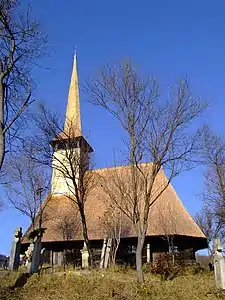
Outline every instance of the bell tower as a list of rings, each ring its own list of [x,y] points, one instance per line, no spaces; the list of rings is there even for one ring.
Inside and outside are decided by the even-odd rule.
[[[80,168],[88,168],[89,164],[89,154],[94,151],[82,135],[81,118],[80,108],[79,91],[77,69],[77,57],[75,52],[74,58],[71,78],[68,97],[65,120],[64,129],[51,143],[53,150],[52,169],[53,167],[51,189],[52,194],[66,194],[71,193],[74,187],[71,179],[70,172],[72,175],[72,168],[76,170],[76,180],[79,181]]]

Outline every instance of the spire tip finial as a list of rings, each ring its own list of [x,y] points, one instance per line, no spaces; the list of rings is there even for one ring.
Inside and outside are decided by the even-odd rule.
[[[73,64],[71,78],[68,97],[66,113],[66,118],[64,128],[65,132],[69,132],[71,125],[75,131],[74,134],[77,136],[81,136],[81,121],[80,112],[79,91],[78,82],[77,67],[76,60],[77,54],[76,47],[75,47]]]
[[[74,54],[74,58],[78,57],[77,56],[77,50],[75,45]]]

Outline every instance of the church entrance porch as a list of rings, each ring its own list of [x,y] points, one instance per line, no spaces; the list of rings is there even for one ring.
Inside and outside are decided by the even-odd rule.
[[[49,264],[52,266],[58,266],[71,265],[74,267],[82,267],[82,250],[84,246],[83,241],[78,241],[47,242],[42,243],[42,249],[44,248],[42,256],[42,264]],[[195,252],[200,249],[207,247],[205,239],[183,236],[173,236],[174,251],[180,255],[182,260],[186,261],[195,260]],[[159,253],[171,252],[170,251],[168,240],[165,236],[147,236],[143,250],[143,263],[149,263],[154,261]],[[116,263],[126,265],[135,266],[135,259],[137,240],[136,236],[131,238],[122,238],[116,255]],[[103,244],[103,240],[91,240],[90,243],[93,253],[94,267],[100,267]],[[22,255],[27,250],[28,244],[22,244],[21,251]]]

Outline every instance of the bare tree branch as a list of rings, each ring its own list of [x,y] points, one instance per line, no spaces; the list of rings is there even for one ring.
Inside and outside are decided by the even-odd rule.
[[[24,113],[33,101],[32,97],[32,93],[34,86],[31,75],[31,71],[37,59],[45,53],[44,45],[46,44],[46,36],[41,31],[38,22],[32,19],[29,6],[24,13],[19,11],[20,7],[20,1],[12,0],[0,0],[0,168],[1,170],[5,155],[11,148],[10,147],[17,137],[21,138],[22,132],[21,127]],[[8,145],[9,149],[6,149]]]
[[[49,174],[41,167],[37,165],[34,161],[30,159],[22,153],[19,157],[11,156],[7,161],[7,173],[8,181],[5,186],[6,190],[6,195],[8,199],[12,206],[30,219],[32,226],[32,230],[42,228],[42,225],[45,219],[45,209],[48,202],[46,199],[50,186]]]

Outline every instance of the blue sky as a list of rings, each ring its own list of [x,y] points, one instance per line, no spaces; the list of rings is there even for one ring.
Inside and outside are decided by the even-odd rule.
[[[223,135],[225,103],[225,2],[221,0],[214,1],[202,0],[191,0],[187,1],[175,0],[144,0],[140,1],[132,0],[115,1],[93,0],[85,1],[77,0],[58,1],[52,0],[32,0],[33,14],[39,19],[48,34],[50,51],[50,55],[39,62],[44,68],[36,68],[33,73],[38,85],[34,95],[37,100],[46,102],[52,109],[56,110],[63,116],[65,111],[74,50],[76,45],[78,56],[78,70],[81,85],[87,77],[95,74],[102,65],[107,62],[115,62],[129,56],[142,72],[155,76],[158,80],[165,95],[168,88],[176,80],[187,75],[190,81],[193,92],[206,100],[210,101],[210,107],[204,119],[215,130]],[[87,102],[87,96],[81,93],[82,124],[84,133],[90,137],[90,141],[95,151],[96,167],[103,167],[108,165],[113,157],[113,150],[120,147],[120,132],[118,124],[104,111],[93,106]],[[188,173],[183,174],[174,181],[173,185],[188,211],[193,215],[201,207],[201,203],[197,196],[203,189],[202,169],[196,169]],[[25,229],[30,221],[12,209],[6,208],[0,215],[1,224],[0,231],[0,253],[9,254],[13,232],[16,226],[21,226]]]

